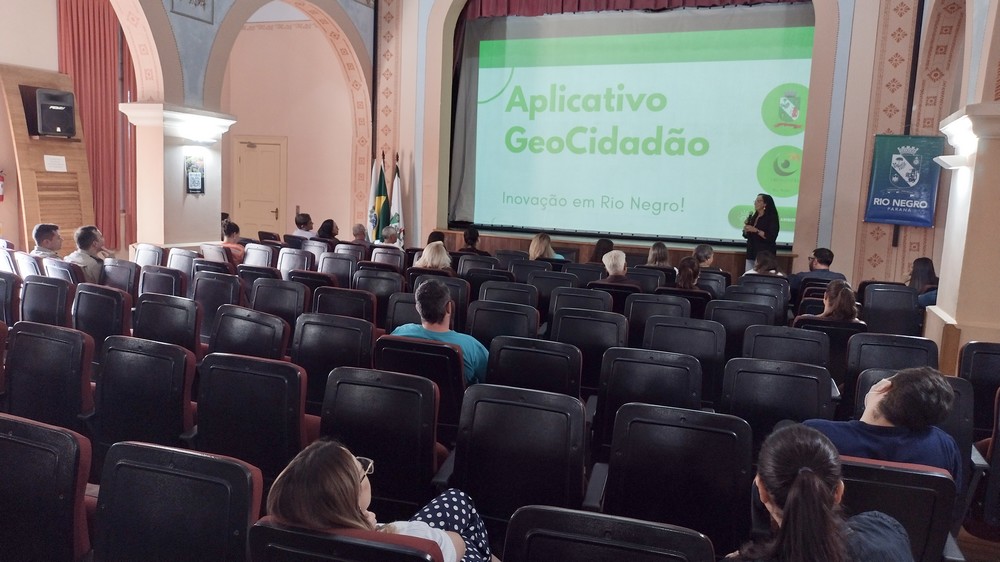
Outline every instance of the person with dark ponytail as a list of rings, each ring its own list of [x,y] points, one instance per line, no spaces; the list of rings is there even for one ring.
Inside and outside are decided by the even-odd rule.
[[[470,227],[465,230],[464,235],[465,247],[458,250],[459,252],[472,253],[483,256],[490,256],[491,254],[487,251],[479,249],[477,245],[478,245],[480,237],[479,231],[475,227]]]
[[[761,500],[778,528],[769,540],[747,543],[727,558],[750,562],[861,562],[878,560],[884,562],[909,562],[913,560],[907,533],[900,523],[886,514],[874,511],[862,513],[845,520],[839,511],[844,489],[838,451],[829,439],[816,430],[796,423],[775,431],[764,442],[758,460],[758,472],[754,482]]]
[[[677,273],[675,284],[677,288],[691,290],[696,290],[701,288],[696,285],[700,274],[700,268],[697,261],[694,257],[688,256],[681,259],[678,264]]]
[[[223,225],[223,241],[221,245],[231,250],[229,254],[233,268],[242,264],[245,254],[245,247],[240,242],[240,228],[236,223],[226,220]]]

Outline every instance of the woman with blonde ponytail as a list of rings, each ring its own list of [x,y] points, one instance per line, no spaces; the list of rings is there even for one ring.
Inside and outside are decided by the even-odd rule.
[[[862,562],[866,561],[909,562],[913,560],[906,531],[898,521],[881,512],[866,512],[845,520],[840,513],[840,504],[844,490],[838,452],[830,440],[817,430],[797,424],[774,431],[764,442],[758,461],[758,473],[754,481],[761,500],[778,528],[767,541],[747,543],[728,558],[744,561],[775,562]]]

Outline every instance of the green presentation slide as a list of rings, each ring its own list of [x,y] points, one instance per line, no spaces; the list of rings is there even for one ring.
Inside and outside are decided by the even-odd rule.
[[[773,196],[782,222],[779,243],[792,243],[808,103],[813,27],[778,28],[482,41],[479,45],[478,96],[475,139],[475,220],[477,224],[553,230],[582,231],[719,240],[741,240],[742,227],[758,192]]]

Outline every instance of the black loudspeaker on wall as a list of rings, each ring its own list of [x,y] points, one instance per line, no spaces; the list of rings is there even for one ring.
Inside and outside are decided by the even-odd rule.
[[[72,92],[29,86],[19,85],[26,118],[29,136],[55,136],[71,138],[75,136],[75,98]]]

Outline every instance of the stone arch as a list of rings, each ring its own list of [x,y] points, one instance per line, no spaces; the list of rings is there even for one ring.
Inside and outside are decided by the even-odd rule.
[[[359,54],[366,52],[363,41],[346,12],[336,0],[284,0],[310,17],[318,26],[330,45],[333,56],[340,62],[351,87],[354,148],[352,156],[351,185],[351,217],[365,211],[370,187],[372,113],[371,108],[371,92],[372,88],[371,65],[363,62]],[[217,108],[221,106],[222,84],[232,47],[242,27],[252,14],[270,0],[242,0],[233,5],[220,24],[207,65],[203,98],[206,108]]]
[[[941,121],[964,103],[953,98],[962,89],[955,86],[963,81],[963,70],[966,10],[964,0],[935,0],[928,5],[929,9],[919,56],[910,133],[917,135],[938,135]],[[944,243],[943,235],[948,203],[949,183],[946,174],[944,180],[940,182],[935,219],[935,228],[903,228],[902,233],[903,263],[899,265],[899,271],[905,271],[914,258],[932,255],[939,263]]]
[[[356,140],[352,163],[352,217],[364,212],[369,189],[368,176],[371,164],[371,93],[372,88],[371,65],[362,61],[361,53],[367,53],[364,42],[348,15],[336,0],[284,0],[306,14],[318,25],[330,44],[334,56],[342,65],[351,85],[353,136]],[[135,67],[139,102],[166,103],[184,105],[183,72],[177,45],[162,0],[110,0],[123,29]],[[208,62],[201,102],[204,109],[217,110],[221,105],[221,89],[227,63],[233,44],[243,25],[252,14],[270,0],[242,0],[233,4],[215,31],[212,50]]]
[[[162,2],[151,0],[110,0],[120,22],[126,42],[129,48],[136,74],[137,102],[182,104],[183,100],[183,78],[178,50]]]

